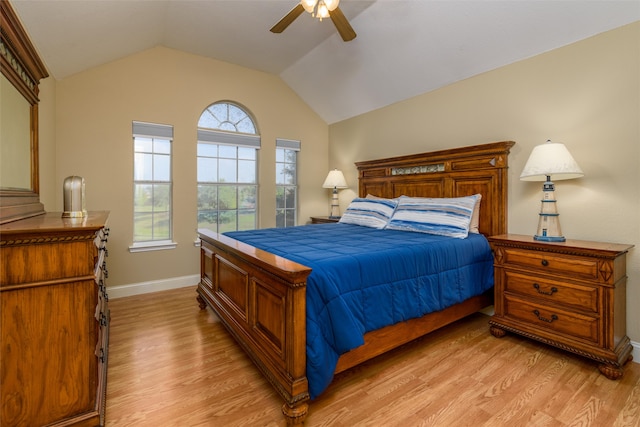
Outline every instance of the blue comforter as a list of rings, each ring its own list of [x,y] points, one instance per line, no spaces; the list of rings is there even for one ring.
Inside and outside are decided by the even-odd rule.
[[[340,354],[364,344],[364,333],[440,310],[482,293],[493,286],[493,259],[486,237],[477,234],[461,239],[404,231],[380,230],[356,225],[330,223],[284,228],[277,228],[224,233],[228,236],[312,268],[307,280],[306,335],[307,357],[307,376],[311,398],[317,397],[330,383]]]

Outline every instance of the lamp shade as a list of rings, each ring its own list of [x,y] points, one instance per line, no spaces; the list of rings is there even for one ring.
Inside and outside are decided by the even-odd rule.
[[[325,188],[340,188],[338,189],[348,188],[346,181],[343,174],[340,170],[335,169],[330,171],[325,180],[322,187]]]
[[[567,149],[563,143],[555,143],[549,140],[545,143],[534,147],[519,178],[524,181],[546,181],[548,176],[553,181],[577,178],[584,176],[583,172]]]

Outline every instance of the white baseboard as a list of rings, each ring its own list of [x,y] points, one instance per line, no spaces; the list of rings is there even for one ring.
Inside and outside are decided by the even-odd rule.
[[[633,362],[640,364],[640,343],[638,342],[631,341],[631,344],[633,348],[632,353],[633,358]]]
[[[149,293],[197,285],[200,279],[200,275],[189,275],[191,276],[186,276],[131,284],[109,287],[106,288],[110,299],[114,299],[124,297]]]

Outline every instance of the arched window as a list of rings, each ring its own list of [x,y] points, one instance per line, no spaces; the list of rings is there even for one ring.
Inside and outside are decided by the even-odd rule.
[[[203,129],[218,130],[237,133],[257,134],[254,121],[246,110],[234,103],[225,101],[212,104],[201,114],[198,124],[198,127]]]
[[[252,229],[257,228],[257,183],[257,154],[260,147],[260,139],[255,122],[250,114],[244,107],[230,101],[221,101],[208,106],[201,115],[198,124],[197,163],[198,198],[198,228],[207,228],[220,233],[228,231]]]

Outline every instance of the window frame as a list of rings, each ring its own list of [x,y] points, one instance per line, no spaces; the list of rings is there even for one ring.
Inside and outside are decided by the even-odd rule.
[[[132,136],[134,160],[133,167],[133,201],[132,222],[133,230],[132,243],[129,247],[130,253],[172,249],[176,247],[177,243],[173,241],[173,126],[162,124],[132,121]],[[138,204],[136,198],[136,188],[141,185],[155,185],[168,186],[168,207],[167,211],[168,219],[168,238],[145,240],[136,240],[136,208]],[[151,155],[151,179],[139,179],[138,164],[136,158],[138,154],[144,154]],[[157,179],[154,169],[156,160],[160,160],[164,157],[168,157],[168,179]],[[142,138],[151,140],[151,150],[138,151],[137,145]],[[156,151],[156,141],[168,141],[168,152]],[[154,221],[152,220],[152,230]]]
[[[298,223],[298,174],[298,153],[301,148],[300,141],[294,140],[282,139],[278,138],[276,141],[276,190],[276,208],[275,213],[276,227],[281,227],[296,226]],[[278,174],[279,176],[279,164],[287,165],[294,164],[295,168],[293,183],[279,183]],[[287,207],[287,190],[293,190],[294,196],[294,207]],[[286,159],[287,150],[295,153],[295,162],[288,162]],[[278,207],[278,199],[281,188],[283,192],[283,207]],[[279,226],[278,217],[281,210],[284,214],[283,224]],[[293,212],[293,220],[289,225],[287,221],[288,216],[288,212]],[[283,161],[278,161],[278,150],[283,150]]]
[[[261,139],[256,130],[255,120],[246,108],[236,103],[229,101],[221,101],[210,105],[203,111],[198,122],[196,155],[197,161],[197,220],[198,228],[209,228],[216,232],[233,231],[229,229],[221,229],[221,213],[235,212],[235,230],[257,229],[259,225],[259,152],[261,146]],[[234,209],[220,209],[220,189],[234,187],[236,192]],[[220,181],[220,171],[221,159],[228,161],[235,159],[235,181]],[[200,165],[206,161],[201,159],[215,159],[211,163],[215,162],[215,180],[201,180],[205,173],[200,171]],[[240,180],[241,162],[254,161],[253,182]],[[215,194],[215,201],[209,209],[201,209],[203,202],[201,197],[203,186],[215,188],[210,194]],[[248,187],[252,188],[253,205],[252,209],[242,209],[241,204],[242,200],[241,191]],[[252,228],[241,227],[242,212],[253,212],[253,223]],[[220,156],[221,147],[235,147],[236,151],[235,158]],[[216,147],[214,155],[201,155],[201,144],[208,144]],[[219,114],[214,121],[221,128],[208,128],[202,127],[203,123],[211,122],[212,111]],[[253,148],[254,155],[252,159],[248,157],[242,158],[240,151]],[[206,214],[211,214],[215,221],[204,222],[200,219]],[[252,133],[243,132],[238,130],[239,122],[242,130],[256,132]],[[233,110],[233,117],[229,114],[225,115],[225,111]]]

